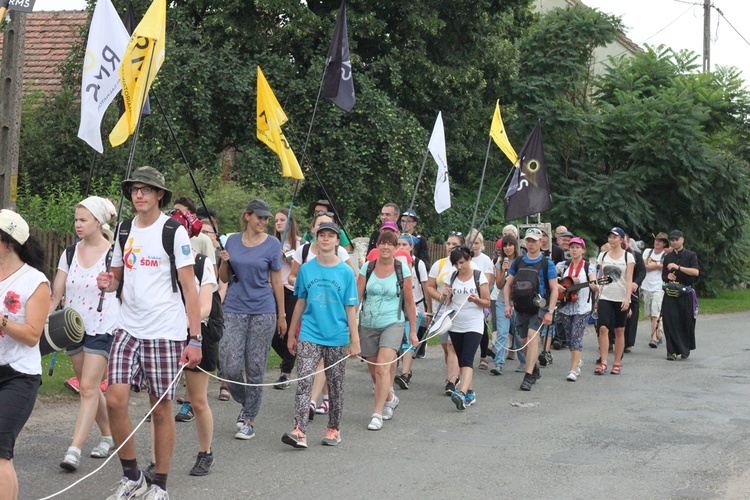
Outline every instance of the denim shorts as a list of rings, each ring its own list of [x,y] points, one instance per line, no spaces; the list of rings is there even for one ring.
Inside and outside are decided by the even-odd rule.
[[[107,359],[109,359],[110,349],[115,335],[106,334],[92,335],[84,334],[84,338],[79,342],[71,345],[65,348],[65,354],[71,356],[82,351],[86,353],[97,354],[104,356]]]

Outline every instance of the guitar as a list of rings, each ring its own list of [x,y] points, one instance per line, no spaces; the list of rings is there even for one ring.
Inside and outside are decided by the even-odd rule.
[[[559,285],[563,286],[565,290],[561,297],[558,298],[558,301],[563,304],[571,302],[576,302],[578,299],[578,291],[594,283],[601,285],[611,284],[614,279],[610,276],[606,276],[593,280],[579,283],[575,283],[572,277],[566,276],[559,280]]]

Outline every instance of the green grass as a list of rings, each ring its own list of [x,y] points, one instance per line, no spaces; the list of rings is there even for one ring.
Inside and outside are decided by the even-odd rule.
[[[750,311],[750,289],[742,290],[725,290],[718,293],[716,298],[699,298],[700,314],[715,314],[739,312]]]
[[[53,376],[48,376],[49,366],[52,354],[42,357],[42,385],[39,391],[39,395],[66,398],[79,397],[76,393],[64,385],[64,382],[75,375],[73,369],[69,356],[62,353],[57,353]]]

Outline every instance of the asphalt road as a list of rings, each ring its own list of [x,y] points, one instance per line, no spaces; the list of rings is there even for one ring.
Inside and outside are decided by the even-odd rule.
[[[402,401],[393,418],[379,432],[367,431],[372,402],[372,386],[364,364],[353,360],[347,364],[345,412],[340,446],[333,448],[319,445],[328,419],[318,416],[308,427],[309,450],[296,450],[280,442],[281,434],[290,431],[295,387],[285,391],[267,389],[256,427],[257,438],[246,442],[233,439],[238,404],[217,401],[218,383],[210,383],[210,402],[215,415],[214,452],[217,462],[209,477],[188,477],[197,452],[197,440],[193,423],[178,423],[176,451],[168,486],[171,499],[324,498],[447,498],[491,496],[527,499],[669,499],[750,498],[750,343],[745,329],[750,322],[750,313],[699,317],[697,348],[688,360],[668,362],[664,346],[648,348],[648,325],[642,322],[636,347],[625,359],[621,376],[593,376],[597,340],[592,330],[586,331],[583,374],[575,384],[565,380],[570,365],[567,351],[553,351],[555,358],[531,392],[519,391],[522,375],[513,373],[514,360],[504,376],[492,376],[486,371],[475,371],[476,405],[460,413],[443,394],[444,367],[440,347],[429,347],[427,358],[416,362],[410,390],[396,390]],[[77,474],[66,473],[59,468],[76,418],[77,404],[46,399],[40,400],[16,447],[16,465],[23,499],[39,498],[52,494],[101,465],[102,461],[84,458]],[[101,471],[57,499],[106,499],[120,478],[120,466],[116,457]],[[137,434],[138,459],[144,467],[148,457],[149,433],[145,428]],[[145,396],[134,395],[132,416],[141,416],[147,411]],[[87,454],[99,438],[95,430],[83,451]],[[265,379],[271,383],[279,374],[269,373]],[[521,408],[511,403],[533,403]]]

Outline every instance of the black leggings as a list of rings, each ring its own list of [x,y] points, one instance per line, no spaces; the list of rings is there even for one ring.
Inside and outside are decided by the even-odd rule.
[[[449,335],[458,359],[459,368],[468,367],[473,368],[473,364],[477,349],[479,346],[482,336],[479,332],[454,332],[450,331]]]
[[[289,352],[287,345],[287,337],[281,338],[277,329],[272,340],[272,347],[281,359],[281,363],[280,368],[282,373],[291,374],[294,367],[296,357]],[[287,330],[287,336],[296,332],[289,332],[290,323],[297,300],[297,298],[292,291],[284,287],[284,299],[286,316]]]
[[[480,344],[480,354],[481,358],[486,358],[489,354],[489,335],[486,321],[483,323],[484,327]]]
[[[41,375],[29,375],[18,372],[8,365],[2,365],[0,369],[0,458],[4,458],[9,460],[13,458],[16,439],[30,416],[34,406],[38,390],[41,384]]]

